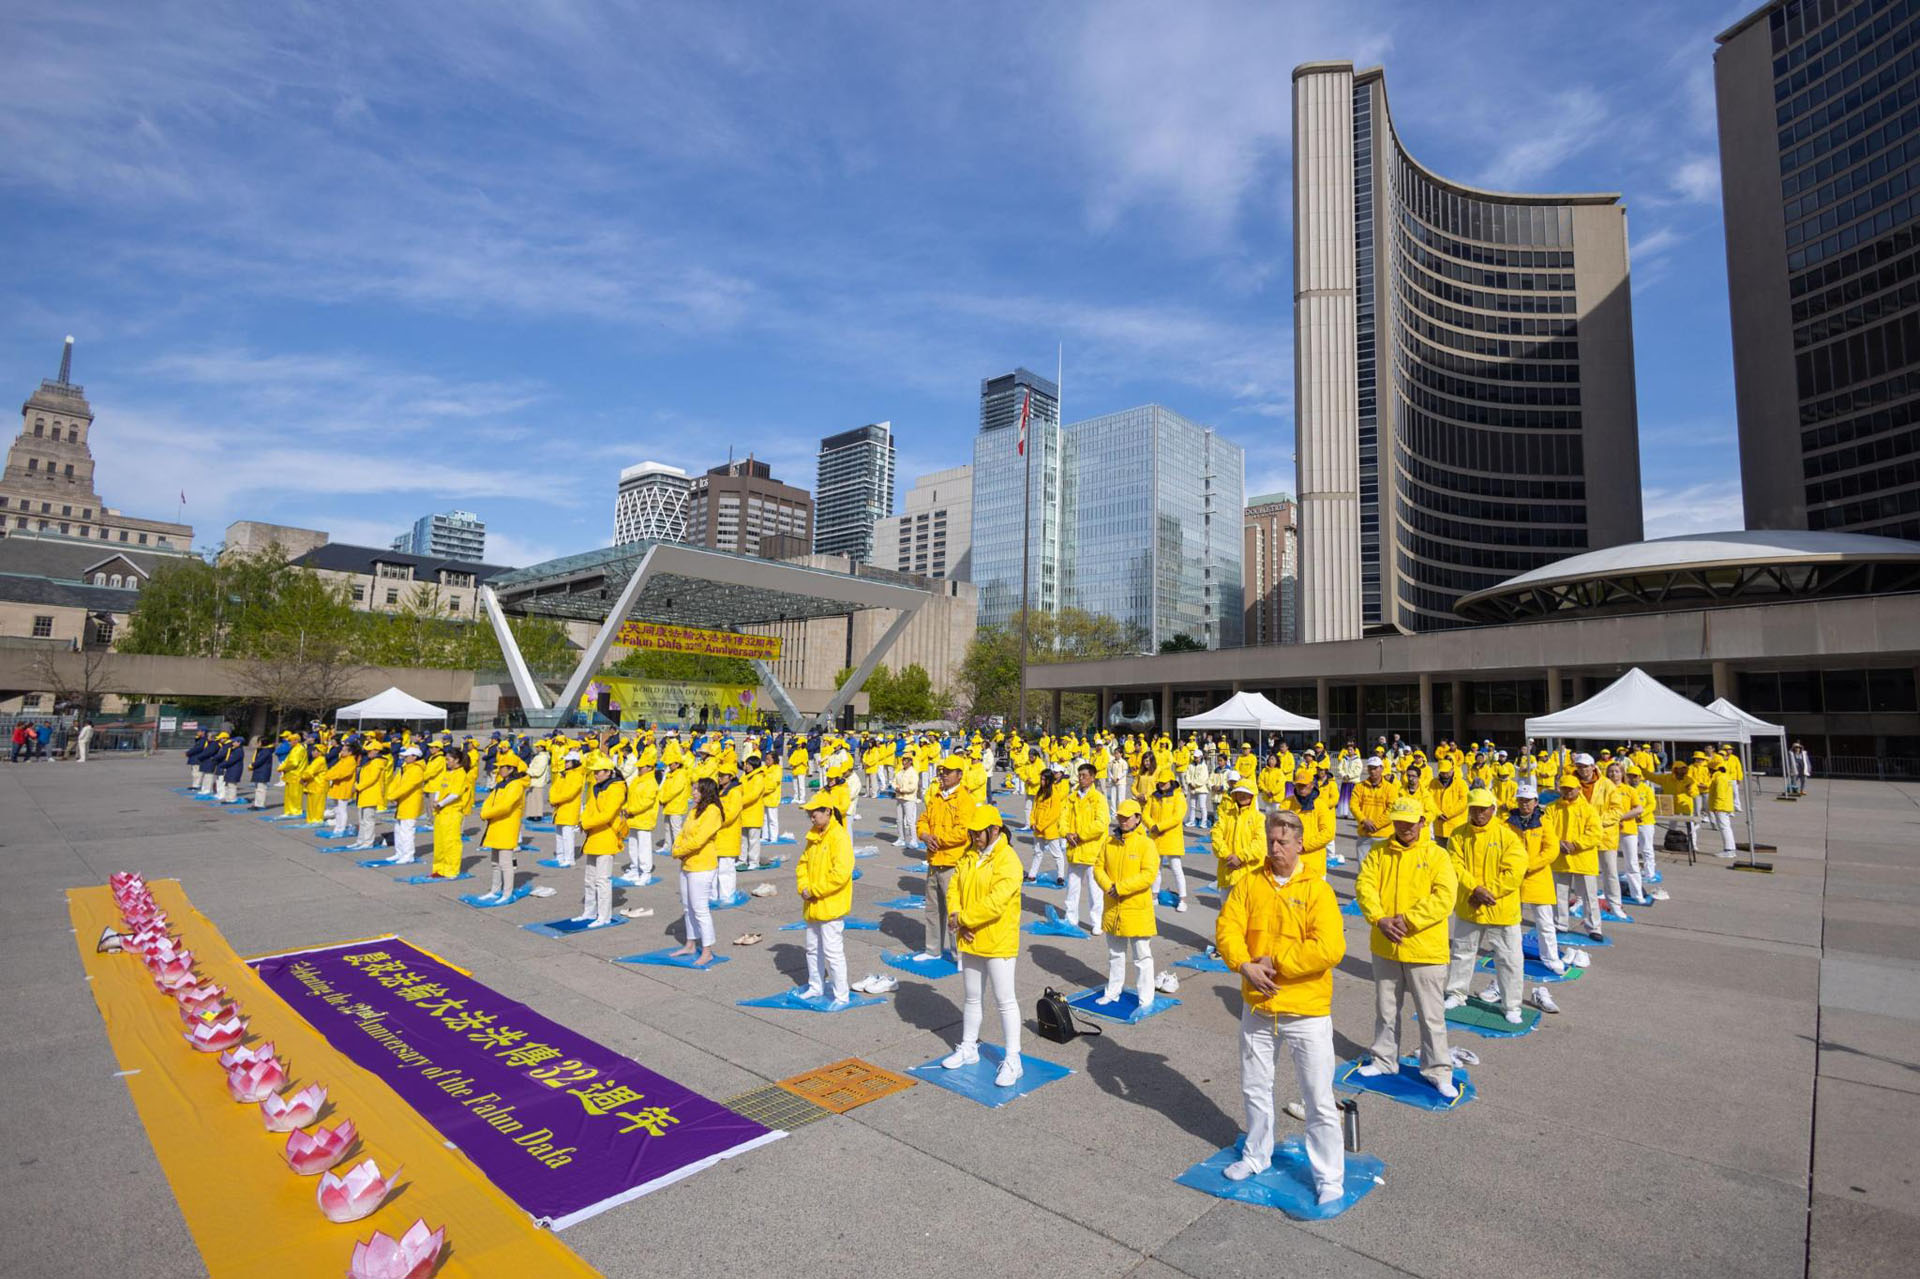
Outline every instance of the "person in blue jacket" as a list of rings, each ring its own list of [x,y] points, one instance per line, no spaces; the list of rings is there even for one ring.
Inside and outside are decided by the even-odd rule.
[[[222,763],[222,782],[220,799],[224,804],[240,803],[237,790],[245,765],[246,754],[245,750],[246,740],[244,734],[238,734],[229,742]]]
[[[275,748],[269,739],[263,736],[256,745],[250,771],[254,789],[252,807],[257,810],[265,810],[267,791],[273,776],[276,759]]]
[[[185,755],[189,768],[189,788],[198,789],[201,773],[201,761],[207,745],[207,734],[200,730],[186,749]]]

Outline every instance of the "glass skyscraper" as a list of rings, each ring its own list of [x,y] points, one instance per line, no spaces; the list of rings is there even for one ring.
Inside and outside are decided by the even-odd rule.
[[[879,422],[827,437],[820,444],[814,505],[813,552],[847,556],[857,562],[872,563],[877,522],[893,514],[895,453],[890,422]]]
[[[1460,597],[1578,551],[1640,540],[1642,527],[1625,213],[1616,193],[1529,195],[1482,191],[1444,178],[1423,167],[1400,143],[1389,114],[1383,71],[1317,61],[1294,70],[1295,331],[1301,641],[1353,639],[1370,630],[1416,632],[1463,625],[1452,606]]]
[[[973,444],[972,579],[979,590],[978,620],[981,626],[1006,626],[1019,612],[1022,575],[1022,515],[1029,464],[1017,449],[1022,400],[1029,402],[1028,442],[1032,453],[1032,499],[1028,532],[1031,550],[1029,605],[1037,612],[1055,612],[1064,602],[1065,579],[1061,553],[1065,489],[1058,386],[1052,381],[1023,368],[981,382],[980,429]]]
[[[1741,470],[1746,521],[1751,528],[1812,529],[1920,539],[1920,74],[1920,5],[1911,0],[1774,0],[1719,36],[1715,68]]]

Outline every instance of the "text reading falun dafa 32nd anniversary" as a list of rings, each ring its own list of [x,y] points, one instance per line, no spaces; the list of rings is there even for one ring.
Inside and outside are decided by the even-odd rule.
[[[738,633],[630,620],[621,626],[614,639],[617,644],[633,648],[754,660],[776,661],[782,655],[782,639],[776,636]]]

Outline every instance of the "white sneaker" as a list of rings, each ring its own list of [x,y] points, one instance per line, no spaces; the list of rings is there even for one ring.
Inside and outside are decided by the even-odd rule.
[[[1504,1018],[1507,1023],[1514,1025],[1520,1025],[1523,1021],[1523,1017],[1521,1013],[1518,1009],[1509,1010],[1504,1013]]]
[[[1566,963],[1562,961],[1552,961],[1540,960],[1542,967],[1555,976],[1564,976],[1567,969]]]
[[[931,952],[923,951],[909,956],[909,962],[920,963],[930,962],[940,957]]]
[[[1499,986],[1491,985],[1473,997],[1481,1001],[1498,1005],[1501,1001],[1501,992]]]
[[[1590,966],[1591,958],[1589,952],[1582,949],[1575,949],[1567,953],[1564,961],[1571,967],[1586,968]]]
[[[807,986],[801,990],[798,997],[804,999],[817,999],[822,997],[825,993],[823,987],[811,986]]]
[[[1317,1205],[1323,1206],[1337,1202],[1344,1197],[1344,1187],[1339,1184],[1329,1184],[1318,1188],[1316,1196]]]
[[[1108,992],[1098,997],[1094,1002],[1098,1005],[1109,1005],[1115,1003],[1118,998],[1118,993]]]
[[[1457,1098],[1459,1090],[1449,1074],[1434,1081],[1434,1087],[1441,1097],[1451,1100]]]
[[[775,895],[777,890],[775,885],[769,882],[762,882],[750,890],[750,895],[756,897],[765,897]]]
[[[1017,1055],[1005,1057],[996,1074],[995,1081],[996,1086],[1005,1088],[1014,1086],[1023,1075],[1023,1064]]]
[[[1561,1012],[1549,992],[1543,987],[1536,986],[1529,995],[1529,1002],[1543,1013],[1554,1014]]]
[[[1304,1122],[1306,1118],[1306,1112],[1303,1103],[1298,1100],[1288,1101],[1283,1109],[1285,1113],[1296,1120]]]
[[[1355,1073],[1365,1076],[1374,1077],[1392,1075],[1398,1072],[1397,1064],[1383,1061],[1370,1057],[1366,1062],[1360,1065]]]
[[[1443,1008],[1450,1010],[1462,1007],[1466,1002],[1466,996],[1458,994],[1452,994],[1445,997]]]
[[[977,1045],[963,1043],[952,1053],[943,1059],[940,1064],[944,1069],[953,1070],[975,1063],[979,1060]]]
[[[1223,1175],[1227,1180],[1237,1182],[1244,1181],[1256,1175],[1259,1170],[1243,1158],[1229,1164],[1223,1171]]]
[[[1664,890],[1655,888],[1651,894],[1651,900],[1656,902],[1669,901],[1671,895]]]
[[[1188,902],[1185,897],[1181,897],[1178,901],[1175,908],[1177,913],[1186,913],[1188,910]]]

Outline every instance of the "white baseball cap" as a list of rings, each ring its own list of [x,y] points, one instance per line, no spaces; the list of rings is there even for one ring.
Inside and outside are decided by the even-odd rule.
[[[1385,767],[1385,760],[1381,757],[1377,755],[1368,759],[1367,764],[1368,767]]]
[[[1594,757],[1589,754],[1582,753],[1576,755],[1573,762],[1577,766],[1594,766],[1595,762]]]
[[[1516,799],[1538,799],[1538,789],[1536,784],[1532,782],[1526,782],[1518,785],[1516,789]]]

